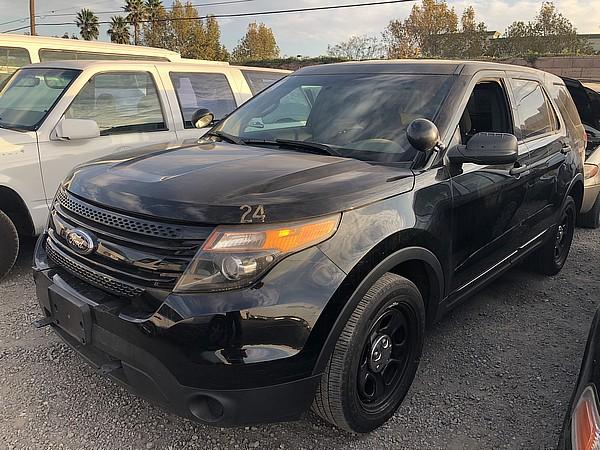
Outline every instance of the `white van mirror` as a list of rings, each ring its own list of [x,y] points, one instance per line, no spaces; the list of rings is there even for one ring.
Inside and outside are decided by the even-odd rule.
[[[98,125],[94,120],[82,119],[62,119],[57,126],[55,130],[57,139],[62,140],[68,140],[89,139],[97,137],[101,134]]]

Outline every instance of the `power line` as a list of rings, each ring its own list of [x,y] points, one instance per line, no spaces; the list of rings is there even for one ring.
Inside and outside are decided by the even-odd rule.
[[[221,1],[208,3],[191,4],[192,7],[217,6],[253,2],[259,0],[229,0],[225,1]],[[78,13],[65,13],[55,14],[55,11],[63,11],[71,8],[62,8],[64,9],[48,11],[36,14],[36,18],[45,18],[49,16],[56,17],[61,17],[76,16]],[[95,12],[91,11],[96,15],[123,13],[123,9],[118,10],[102,11]],[[0,26],[23,21],[28,20],[28,16],[27,18],[14,19],[6,22],[1,22]],[[167,10],[174,9],[173,5],[163,7]],[[181,6],[187,6],[186,4]]]
[[[299,8],[283,10],[275,10],[243,13],[223,14],[217,14],[194,17],[169,18],[152,20],[141,20],[135,22],[137,23],[163,22],[185,20],[197,20],[211,18],[233,18],[253,16],[274,15],[278,14],[295,13],[310,12],[315,11],[332,10],[371,6],[376,6],[412,2],[418,0],[388,0],[386,1],[357,3],[353,4],[335,5],[317,7]],[[38,23],[37,26],[62,26],[73,25],[73,22],[64,22],[60,23]],[[110,21],[99,21],[98,24],[110,24]],[[7,32],[19,30],[17,29],[4,31]],[[134,23],[130,21],[128,23]]]

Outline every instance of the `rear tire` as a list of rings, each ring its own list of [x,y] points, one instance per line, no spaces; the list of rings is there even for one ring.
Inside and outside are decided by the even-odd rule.
[[[0,279],[7,275],[16,261],[19,250],[19,237],[15,226],[9,217],[4,212],[0,211]]]
[[[600,227],[600,195],[598,195],[594,204],[590,211],[585,214],[581,214],[578,219],[578,224],[583,227],[588,228],[595,229]]]
[[[398,275],[386,272],[368,291],[352,313],[339,338],[319,384],[312,407],[313,411],[325,420],[338,427],[352,432],[361,433],[369,432],[385,423],[395,412],[405,397],[415,377],[422,351],[425,327],[425,308],[420,292],[412,282]]]
[[[530,260],[532,261],[536,270],[541,273],[546,275],[553,276],[560,272],[566,261],[569,253],[573,238],[576,219],[576,209],[574,199],[569,196],[566,201],[557,224],[552,228],[553,232],[552,235],[543,246],[533,254]]]

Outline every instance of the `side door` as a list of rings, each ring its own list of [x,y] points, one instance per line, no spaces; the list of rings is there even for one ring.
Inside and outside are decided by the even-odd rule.
[[[50,201],[62,181],[74,166],[111,154],[136,148],[176,142],[176,136],[170,111],[164,106],[168,104],[157,84],[153,71],[119,71],[96,72],[82,86],[57,122],[50,124],[39,144],[42,169],[46,194]],[[56,134],[56,125],[65,119],[86,119],[96,121],[100,131],[100,136],[88,139],[60,140]]]
[[[169,79],[173,86],[175,98],[170,102],[173,106],[175,119],[177,123],[177,136],[183,142],[195,141],[211,128],[197,129],[191,121],[193,115],[198,109],[205,108],[212,112],[216,121],[221,120],[234,110],[239,103],[232,87],[236,86],[227,72],[206,71],[172,70],[168,74]]]
[[[529,169],[522,175],[527,181],[527,205],[525,213],[524,230],[524,242],[530,241],[541,235],[554,224],[555,216],[562,205],[562,196],[558,193],[559,171],[566,159],[566,153],[572,150],[566,141],[566,133],[564,123],[562,126],[554,107],[540,81],[534,79],[514,76],[511,80],[516,109],[515,117],[521,143],[526,146],[529,160]]]
[[[516,253],[522,239],[522,223],[525,217],[527,193],[527,182],[518,172],[526,170],[528,163],[527,148],[520,144],[517,164],[490,165],[486,166],[467,163],[459,167],[450,167],[453,202],[452,217],[452,273],[451,294],[460,295],[504,265],[509,265],[511,256]],[[470,95],[463,103],[461,116],[453,141],[453,145],[464,145],[478,132],[515,133],[508,83],[503,73],[480,74],[471,82]]]

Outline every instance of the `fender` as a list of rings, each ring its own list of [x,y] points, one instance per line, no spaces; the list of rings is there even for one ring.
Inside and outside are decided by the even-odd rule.
[[[571,181],[567,190],[567,194],[564,197],[562,201],[561,207],[561,211],[564,206],[568,196],[572,193],[577,183],[580,182],[582,187],[582,197],[578,200],[582,201],[583,199],[583,195],[585,187],[584,186],[584,180],[583,176],[581,172],[578,172],[575,176]],[[578,206],[578,208],[581,208],[581,202]],[[577,201],[576,197],[573,199]],[[579,211],[576,212],[579,213]]]
[[[378,264],[360,283],[343,307],[325,341],[313,369],[313,375],[321,374],[324,370],[337,341],[345,325],[358,304],[372,285],[384,274],[403,262],[415,260],[425,263],[430,278],[434,283],[431,291],[438,295],[432,296],[432,301],[427,307],[428,316],[435,318],[437,308],[443,297],[445,290],[444,276],[442,267],[437,257],[429,250],[422,247],[406,247],[390,255]]]

